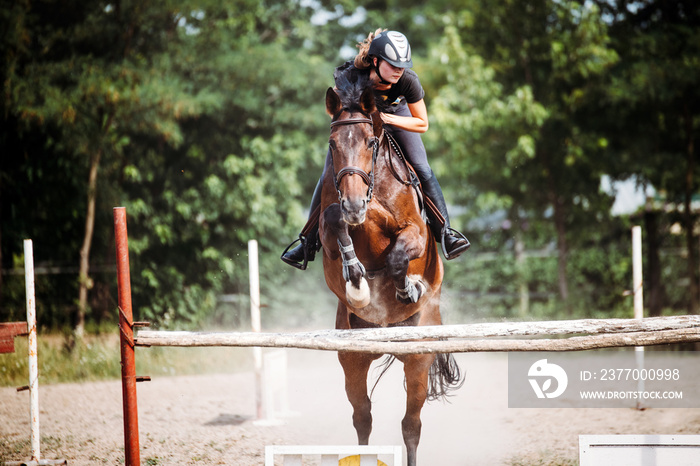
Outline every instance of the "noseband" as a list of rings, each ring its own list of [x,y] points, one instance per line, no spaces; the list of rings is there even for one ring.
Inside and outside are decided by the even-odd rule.
[[[372,167],[369,173],[356,166],[346,166],[336,173],[333,164],[333,158],[331,155],[331,167],[333,171],[333,180],[340,200],[342,196],[339,185],[343,177],[347,175],[359,175],[368,186],[366,197],[368,203],[372,198],[373,194],[374,176],[374,169],[378,152],[378,139],[373,137]],[[352,119],[340,120],[333,121],[330,125],[331,128],[339,126],[364,123],[373,125],[372,120],[367,118],[356,118]]]

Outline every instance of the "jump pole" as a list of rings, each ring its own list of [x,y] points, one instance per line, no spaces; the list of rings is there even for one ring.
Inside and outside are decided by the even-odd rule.
[[[118,293],[122,383],[125,450],[125,466],[140,466],[140,454],[136,384],[134,340],[133,333],[133,318],[131,298],[126,212],[124,207],[113,208],[117,265]]]
[[[291,333],[148,331],[139,331],[136,340],[136,346],[166,346],[189,347],[220,346],[225,347],[276,347],[320,350],[361,352],[377,354],[415,354],[469,352],[483,351],[492,352],[527,351],[579,351],[603,348],[641,346],[700,341],[700,315],[687,316],[655,317],[641,319],[593,319],[541,322],[512,322],[414,327],[397,327],[376,329],[330,330]],[[588,334],[563,338],[539,338],[543,336]]]

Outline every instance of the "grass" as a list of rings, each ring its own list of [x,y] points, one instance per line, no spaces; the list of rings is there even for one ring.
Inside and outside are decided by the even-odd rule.
[[[48,384],[119,379],[121,374],[119,338],[117,333],[103,333],[96,335],[86,335],[81,343],[71,344],[63,335],[56,333],[38,335],[38,353],[40,384]],[[136,371],[138,375],[182,375],[238,372],[252,368],[250,350],[245,348],[179,348],[157,347],[155,348],[136,348]],[[28,384],[27,338],[19,337],[15,339],[15,353],[0,354],[0,386],[23,386]]]

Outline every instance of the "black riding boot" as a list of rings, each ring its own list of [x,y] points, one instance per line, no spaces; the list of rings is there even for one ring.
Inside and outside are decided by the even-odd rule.
[[[433,202],[444,219],[444,224],[427,208],[429,225],[437,241],[442,243],[443,253],[447,261],[456,258],[470,247],[470,243],[464,235],[450,227],[449,216],[442,190],[434,173],[426,180],[422,180],[423,193]]]
[[[290,244],[281,256],[281,260],[290,265],[301,270],[305,270],[308,262],[313,261],[316,253],[320,248],[320,241],[318,237],[318,218],[311,224],[307,222],[309,226],[308,231],[302,232],[297,240]],[[310,207],[309,221],[312,221],[311,217],[320,205],[321,199],[322,182],[319,180],[314,191]],[[295,248],[290,249],[296,242],[300,242]]]

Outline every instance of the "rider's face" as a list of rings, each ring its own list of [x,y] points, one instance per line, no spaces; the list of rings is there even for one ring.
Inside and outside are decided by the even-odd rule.
[[[392,84],[396,84],[403,74],[406,68],[395,67],[389,63],[383,60],[378,60],[375,57],[375,65],[377,61],[378,61],[379,72],[384,80]]]

